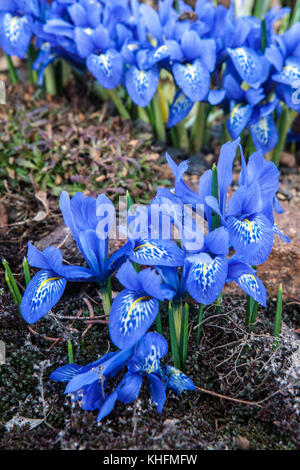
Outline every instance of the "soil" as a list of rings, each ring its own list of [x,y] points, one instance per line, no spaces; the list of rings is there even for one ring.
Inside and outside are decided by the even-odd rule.
[[[64,385],[49,381],[49,374],[57,367],[67,362],[67,343],[70,338],[73,346],[75,362],[85,365],[114,347],[108,340],[107,325],[96,324],[86,332],[89,311],[83,299],[88,299],[97,317],[103,315],[98,294],[92,286],[69,285],[62,299],[52,312],[30,330],[11,299],[1,270],[0,281],[0,339],[6,343],[6,363],[0,367],[0,449],[221,449],[300,449],[299,388],[299,336],[293,332],[300,328],[299,314],[300,308],[299,289],[284,298],[283,332],[278,349],[274,350],[272,334],[276,307],[272,290],[267,309],[259,309],[257,322],[253,330],[244,327],[245,309],[245,296],[234,290],[226,292],[220,313],[213,305],[205,311],[200,345],[196,344],[197,311],[194,305],[190,305],[190,336],[187,372],[198,388],[193,392],[179,398],[169,393],[162,415],[158,414],[150,399],[146,382],[137,403],[127,406],[118,403],[110,416],[97,426],[95,412],[83,412],[78,405],[71,406],[69,398],[63,394]],[[1,198],[0,243],[0,257],[7,259],[21,289],[24,285],[21,260],[26,253],[28,239],[41,245],[53,240],[57,247],[59,237],[53,233],[61,223],[56,194],[52,193],[47,199],[48,213],[44,220],[33,220],[36,214],[45,208],[36,195],[40,187],[8,174]],[[136,138],[136,130],[118,118],[116,122],[123,138],[121,155],[125,154],[130,142],[134,141],[135,148],[142,146],[143,150],[137,154],[138,178],[150,182],[146,189],[137,186],[136,198],[143,197],[145,192],[148,199],[155,194],[155,179],[162,185],[172,185],[172,178],[167,166],[163,164],[163,151],[150,140]],[[287,210],[295,204],[298,210],[300,181],[297,167],[284,167],[282,190]],[[105,173],[104,181],[110,178],[113,183],[116,172],[114,154],[106,148],[106,157],[110,171]],[[211,150],[212,158],[204,157],[194,172],[200,174],[216,157]],[[134,176],[125,183],[132,166],[126,161],[127,172],[122,183],[124,191],[133,187]],[[280,282],[278,271],[264,279],[267,288]],[[86,182],[83,189],[86,194],[100,192],[95,179],[91,186]],[[78,255],[70,245],[65,254],[69,261],[78,261]],[[106,139],[117,131],[111,124],[113,117],[109,116]],[[168,332],[166,310],[162,315],[164,331]],[[195,183],[194,176],[189,176],[191,184]],[[166,362],[172,362],[169,353]],[[73,149],[79,144],[74,140]],[[68,184],[73,183],[69,174]],[[278,264],[279,256],[273,262]]]

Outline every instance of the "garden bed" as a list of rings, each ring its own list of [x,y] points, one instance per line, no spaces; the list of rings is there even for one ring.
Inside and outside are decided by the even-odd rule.
[[[72,407],[68,398],[62,394],[65,387],[49,380],[50,373],[57,367],[67,362],[67,340],[73,341],[75,362],[82,364],[89,363],[114,347],[108,341],[107,326],[99,322],[87,330],[91,307],[98,318],[103,314],[95,288],[69,285],[61,301],[48,316],[29,329],[13,302],[1,274],[0,337],[6,344],[6,364],[0,367],[1,413],[0,448],[14,449],[292,449],[300,447],[299,424],[299,371],[298,338],[294,331],[299,329],[299,236],[295,228],[299,217],[300,185],[297,162],[291,167],[284,167],[280,197],[286,210],[286,219],[280,218],[279,226],[293,240],[289,246],[277,241],[269,261],[260,268],[259,274],[271,295],[267,309],[259,308],[257,323],[252,331],[244,326],[245,296],[228,285],[223,303],[221,313],[212,305],[205,312],[200,346],[195,343],[196,308],[190,304],[190,337],[187,371],[198,389],[180,398],[170,395],[161,416],[152,406],[147,391],[143,391],[137,403],[127,406],[119,403],[112,414],[97,427],[95,413],[81,411],[78,405]],[[151,131],[142,124],[133,126],[113,115],[113,109],[106,106],[99,110],[84,89],[70,90],[69,96],[77,96],[76,100],[67,98],[42,98],[30,89],[19,87],[9,89],[7,106],[0,109],[1,146],[0,255],[7,259],[19,284],[23,286],[22,261],[29,239],[42,249],[50,244],[61,247],[68,262],[78,262],[78,254],[61,227],[57,197],[64,188],[72,194],[79,190],[94,196],[104,191],[116,201],[128,189],[135,202],[148,203],[155,194],[157,187],[171,187],[174,179],[164,160],[164,148],[154,144]],[[285,326],[278,350],[274,352],[272,333],[276,307],[274,302],[279,282],[284,282],[284,304],[283,319]],[[206,156],[194,156],[192,170],[198,177],[217,157],[218,145],[213,143]],[[189,182],[192,187],[196,179],[189,174]],[[167,323],[167,312],[163,311],[162,322]],[[115,282],[113,288],[115,292],[120,288]]]

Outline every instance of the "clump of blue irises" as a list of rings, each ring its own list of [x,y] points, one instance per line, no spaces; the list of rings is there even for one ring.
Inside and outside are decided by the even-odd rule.
[[[100,85],[114,100],[121,114],[128,117],[136,104],[139,117],[152,123],[156,128],[160,138],[165,139],[164,123],[170,128],[184,121],[185,128],[195,128],[192,134],[196,148],[204,142],[197,135],[197,127],[215,106],[219,106],[227,117],[227,129],[232,139],[236,139],[247,127],[256,150],[267,153],[278,144],[278,129],[280,139],[285,141],[286,132],[285,125],[287,109],[299,113],[300,107],[300,59],[299,38],[300,34],[299,9],[292,15],[289,8],[272,8],[264,14],[262,19],[254,16],[239,16],[241,5],[235,10],[234,1],[228,9],[209,0],[196,0],[194,8],[183,1],[159,0],[157,10],[136,0],[53,0],[50,4],[45,0],[0,0],[0,45],[7,54],[24,58],[32,41],[38,55],[33,64],[33,68],[38,71],[38,83],[42,84],[45,68],[58,59],[63,59],[73,66],[77,74],[88,70]],[[283,26],[280,34],[274,32],[274,22],[283,18]],[[116,88],[120,85],[127,91],[116,95]],[[287,121],[291,123],[296,114],[292,113]],[[176,135],[173,131],[172,136],[176,145]],[[278,153],[273,160],[278,163]],[[205,111],[200,103],[208,106]],[[182,127],[178,139],[182,138]]]
[[[289,241],[274,222],[274,211],[281,213],[282,209],[276,196],[279,185],[279,172],[274,163],[266,160],[260,151],[253,153],[246,163],[239,138],[222,146],[217,166],[201,175],[197,193],[184,182],[184,175],[188,168],[188,160],[177,165],[167,153],[167,159],[175,179],[174,189],[160,188],[149,206],[130,207],[126,210],[127,236],[123,246],[112,254],[108,255],[108,240],[114,229],[115,209],[110,200],[102,194],[95,199],[77,192],[71,200],[66,192],[61,193],[60,207],[65,223],[71,231],[77,246],[86,261],[87,267],[64,265],[61,252],[58,248],[50,247],[41,252],[30,243],[28,249],[29,265],[40,269],[28,284],[21,303],[21,314],[30,325],[39,320],[53,308],[62,296],[67,282],[92,282],[102,291],[104,309],[109,318],[109,332],[111,341],[118,349],[85,366],[69,364],[59,368],[51,375],[51,379],[67,383],[66,392],[86,410],[99,410],[98,420],[110,413],[118,400],[126,404],[131,403],[138,397],[144,377],[148,379],[151,397],[158,411],[162,411],[168,388],[178,394],[194,388],[194,384],[180,369],[185,370],[188,335],[188,303],[190,298],[202,308],[221,299],[222,291],[226,283],[234,282],[255,302],[266,306],[266,291],[254,268],[267,260],[271,252],[275,235],[279,235],[285,242]],[[169,302],[169,317],[171,348],[175,367],[163,364],[161,360],[167,353],[168,345],[162,334],[160,314],[164,300]],[[233,163],[239,148],[241,168],[236,191],[232,193]],[[110,278],[115,272],[118,280],[125,288],[111,300]],[[115,389],[113,378],[126,367],[127,371]],[[158,332],[149,332],[155,321]]]

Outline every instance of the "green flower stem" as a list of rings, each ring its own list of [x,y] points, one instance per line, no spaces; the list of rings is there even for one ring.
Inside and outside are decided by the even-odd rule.
[[[31,279],[30,271],[27,259],[28,258],[24,257],[22,262],[24,274],[25,280],[25,285],[27,286]]]
[[[181,327],[182,323],[182,303],[180,302],[173,302],[173,306],[172,304],[173,310],[173,314],[175,330],[176,337],[178,348],[180,348]]]
[[[254,16],[256,16],[258,18],[263,18],[270,6],[271,0],[256,0],[255,5]]]
[[[121,99],[118,93],[117,89],[109,89],[105,90],[114,103],[121,117],[126,120],[130,120],[130,116],[128,112],[123,104]]]
[[[68,341],[68,360],[69,364],[75,363],[74,362],[73,349],[72,344],[70,338]]]
[[[187,131],[184,124],[184,121],[181,121],[180,123],[176,125],[176,130],[179,148],[183,150],[188,150],[189,148],[189,141]]]
[[[21,303],[22,298],[18,287],[12,272],[6,260],[4,258],[2,261],[5,271],[5,279],[6,281],[13,298],[15,303],[18,305],[22,304]]]
[[[252,299],[248,294],[247,299],[246,316],[245,321],[245,325],[248,326],[250,325],[251,314],[252,308]]]
[[[170,337],[171,349],[175,368],[181,369],[181,366],[179,352],[178,344],[176,335],[174,319],[172,304],[173,303],[169,302],[168,314],[169,318]]]
[[[278,166],[280,162],[280,158],[281,154],[284,149],[286,141],[287,134],[292,126],[293,122],[297,115],[296,111],[289,109],[284,105],[279,119],[278,128],[278,142],[273,152],[272,157],[272,161]]]
[[[252,299],[252,305],[253,305],[252,309],[250,322],[251,326],[251,329],[253,329],[257,318],[258,304],[258,302],[257,302]]]
[[[202,325],[204,309],[204,305],[203,304],[199,304],[198,316],[197,325],[197,335],[196,340],[197,344],[200,344],[201,333],[202,329]]]
[[[207,105],[203,102],[199,102],[197,107],[196,119],[191,132],[191,150],[197,153],[200,152],[203,146],[204,139],[205,133],[206,113],[206,109]]]
[[[212,196],[214,196],[217,200],[219,203],[219,194],[218,177],[217,168],[215,164],[213,164],[212,173]],[[211,213],[211,225],[212,231],[220,227],[221,225],[221,221],[220,217],[217,213],[212,210]]]
[[[154,117],[154,126],[157,137],[159,141],[164,142],[166,141],[166,132],[163,115],[163,112],[160,99],[159,92],[157,91],[153,98],[152,103],[153,101]]]
[[[187,303],[184,304],[182,315],[181,330],[180,347],[181,367],[184,372],[185,370],[185,366],[187,357],[188,345],[188,324],[189,312],[189,308]]]
[[[47,93],[48,93],[51,95],[56,95],[57,93],[56,79],[54,65],[53,63],[46,68],[44,73],[45,79],[45,85]]]
[[[172,141],[172,145],[176,148],[180,147],[179,146],[178,137],[177,138],[176,128],[174,127],[173,126],[170,130],[171,139]]]
[[[35,60],[36,56],[36,51],[32,43],[31,43],[28,49],[27,56],[27,66],[29,78],[31,85],[35,85],[37,81],[37,73],[34,69],[33,71],[33,64]]]
[[[12,59],[9,55],[5,54],[8,67],[9,74],[12,84],[15,85],[19,83],[19,80],[18,75],[13,63]]]
[[[218,297],[216,303],[216,312],[218,315],[221,314],[222,308],[222,292]]]
[[[293,11],[291,15],[289,27],[290,27],[297,22],[300,21],[300,2],[298,1],[297,1]]]
[[[140,120],[147,123],[150,123],[150,120],[148,115],[145,109],[139,106],[137,108],[137,115]]]
[[[105,90],[96,80],[93,85],[93,87],[94,91],[99,98],[103,101],[107,101],[109,100],[109,96],[108,95],[107,90]]]
[[[111,283],[111,279],[110,277],[107,283],[107,286],[101,286],[100,289],[100,293],[103,305],[103,309],[106,317],[109,317],[112,301]]]

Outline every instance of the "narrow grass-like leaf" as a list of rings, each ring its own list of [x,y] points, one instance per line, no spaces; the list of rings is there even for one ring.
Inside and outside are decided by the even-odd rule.
[[[68,360],[69,364],[70,364],[74,363],[73,350],[72,344],[70,338],[68,341]]]
[[[31,279],[30,271],[27,259],[28,258],[24,257],[22,262],[24,274],[25,280],[25,285],[27,286]]]
[[[187,303],[186,302],[183,308],[183,312],[181,326],[181,334],[180,349],[181,363],[182,371],[185,371],[185,366],[187,357],[188,345],[188,324],[189,312],[189,308]]]
[[[173,310],[171,302],[169,302],[168,312],[169,318],[170,337],[171,349],[175,368],[181,369],[180,359],[178,346],[176,334],[174,321]]]
[[[5,278],[9,288],[11,292],[14,300],[17,305],[21,304],[22,297],[14,277],[10,268],[6,260],[5,259],[1,260],[5,270]]]
[[[212,171],[212,196],[214,196],[218,201],[219,203],[219,194],[218,177],[217,168],[215,164],[213,164]],[[221,223],[220,216],[212,210],[211,221],[212,231],[220,227]]]

